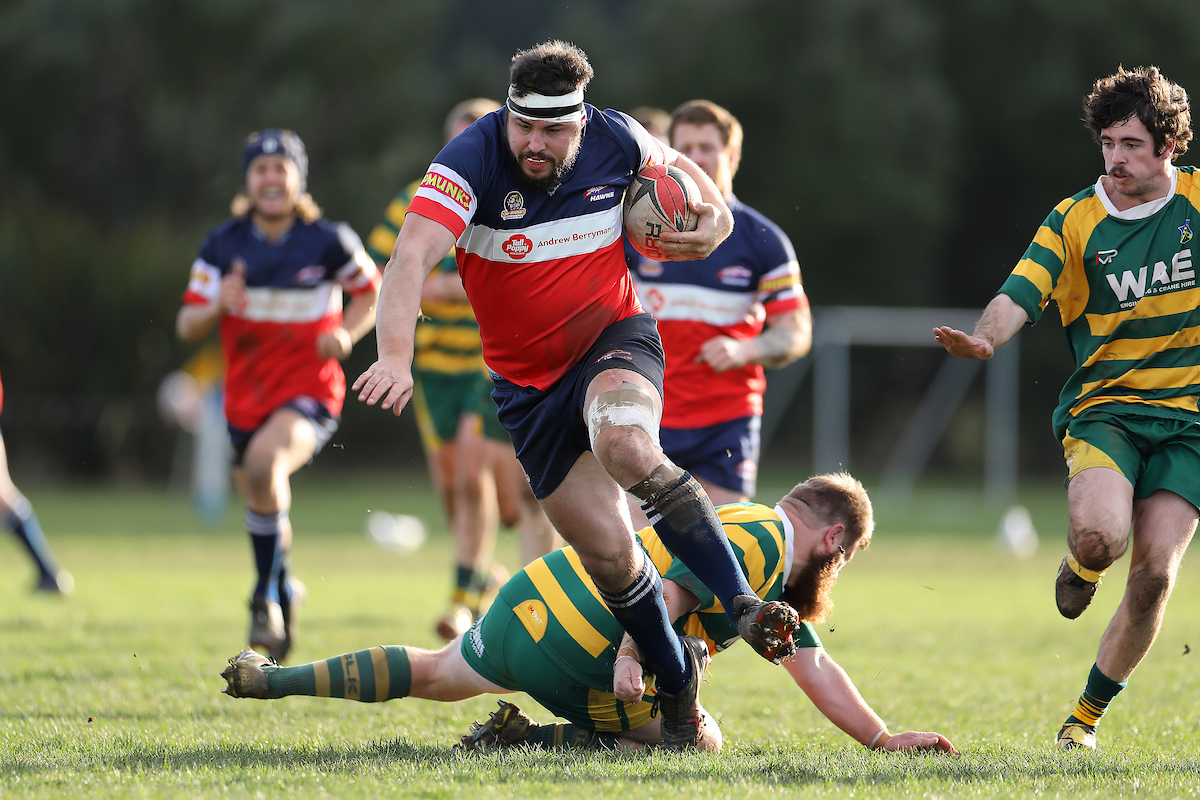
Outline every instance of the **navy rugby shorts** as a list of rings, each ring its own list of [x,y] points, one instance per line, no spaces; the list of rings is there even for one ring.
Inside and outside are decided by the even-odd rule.
[[[583,407],[587,388],[596,376],[608,369],[625,369],[638,372],[655,386],[661,397],[665,359],[655,319],[649,314],[639,314],[614,323],[603,330],[586,355],[545,391],[519,386],[495,374],[492,396],[496,402],[500,421],[511,437],[517,455],[537,499],[544,499],[560,485],[581,454],[592,449]]]
[[[316,434],[316,443],[313,455],[315,456],[332,437],[339,427],[340,417],[335,416],[320,402],[309,396],[300,396],[283,404],[278,408],[287,408],[297,412],[306,418],[312,425]],[[231,460],[234,466],[241,466],[244,459],[246,450],[252,438],[262,426],[251,430],[245,430],[228,425],[229,438],[231,447]]]
[[[751,415],[709,426],[689,429],[661,427],[660,434],[662,448],[671,461],[694,476],[753,499],[756,491],[757,468],[760,451],[761,416]]]

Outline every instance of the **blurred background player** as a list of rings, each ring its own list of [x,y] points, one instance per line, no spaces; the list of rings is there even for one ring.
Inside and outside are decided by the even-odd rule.
[[[529,488],[491,397],[492,381],[484,363],[478,325],[460,279],[453,248],[423,283],[421,298],[421,319],[417,322],[413,365],[414,389],[413,404],[432,478],[441,498],[455,548],[454,583],[448,608],[435,624],[436,632],[448,641],[458,637],[480,616],[487,598],[508,577],[502,566],[492,562],[499,521],[520,527],[522,563],[528,563],[562,544]],[[382,270],[390,257],[410,202],[420,185],[418,179],[395,196],[367,240],[367,251]],[[448,142],[481,117],[501,107],[494,100],[478,98],[463,101],[450,110],[444,125],[444,142]]]
[[[68,571],[60,567],[48,543],[32,505],[11,480],[3,438],[0,434],[0,515],[5,525],[28,551],[38,570],[38,578],[34,588],[38,591],[59,594],[68,594],[74,589],[74,579]],[[3,407],[3,387],[0,383],[0,412]]]
[[[698,479],[716,505],[747,501],[755,493],[765,378],[763,367],[781,367],[808,353],[812,338],[811,316],[792,243],[781,229],[732,194],[732,181],[741,160],[743,133],[739,121],[725,109],[705,99],[683,104],[671,114],[668,130],[669,145],[693,161],[713,179],[732,212],[735,223],[732,234],[707,259],[683,263],[650,261],[626,245],[626,253],[642,304],[656,317],[666,356],[661,440],[664,453]],[[638,504],[630,499],[635,522],[646,520]]]
[[[292,532],[290,475],[311,460],[337,429],[345,393],[345,378],[339,362],[372,327],[380,277],[357,236],[346,224],[327,222],[306,190],[307,156],[301,139],[289,130],[266,130],[250,134],[242,151],[245,191],[232,202],[233,217],[207,234],[194,263],[177,320],[177,334],[185,341],[197,341],[218,326],[226,365],[225,404],[235,476],[246,503],[245,517],[257,578],[250,601],[249,642],[282,661],[293,646],[295,609],[303,599],[303,586],[289,575]],[[342,291],[352,295],[343,315]]]
[[[1187,150],[1192,136],[1189,99],[1185,90],[1152,67],[1117,73],[1096,81],[1084,105],[1084,121],[1100,145],[1105,171],[1094,185],[1061,202],[1044,221],[1028,250],[985,310],[972,335],[948,327],[934,328],[935,337],[953,356],[985,360],[1055,300],[1076,367],[1063,388],[1052,420],[1068,466],[1068,549],[1055,581],[1056,604],[1062,616],[1075,620],[1090,603],[1105,570],[1133,543],[1124,596],[1100,640],[1097,656],[1079,700],[1055,737],[1062,749],[1096,749],[1096,726],[1156,639],[1185,552],[1196,530],[1200,503],[1200,418],[1196,407],[1200,384],[1199,316],[1193,255],[1194,220],[1200,221],[1200,185],[1194,167],[1175,167],[1173,161]]]
[[[668,133],[671,117],[666,111],[660,108],[651,106],[639,106],[630,111],[630,116],[643,125],[646,130],[665,144],[669,144]]]
[[[493,397],[534,492],[558,532],[573,545],[604,600],[639,643],[657,674],[664,743],[671,748],[694,747],[703,735],[698,697],[701,672],[670,626],[657,570],[636,546],[623,492],[630,491],[666,520],[664,539],[719,597],[744,638],[763,656],[774,661],[791,652],[795,614],[785,603],[760,601],[747,584],[703,487],[664,455],[658,444],[663,361],[656,324],[638,302],[622,253],[622,195],[635,173],[652,164],[676,165],[696,180],[703,198],[694,203],[699,228],[690,232],[663,232],[661,240],[666,259],[705,258],[729,233],[733,222],[718,189],[697,165],[655,139],[626,114],[585,104],[584,90],[594,73],[582,49],[552,40],[513,56],[506,107],[481,119],[445,146],[432,162],[411,205],[382,283],[377,338],[380,358],[353,383],[360,400],[399,415],[413,393],[412,361],[421,285],[456,241],[459,271],[479,324],[485,358],[494,378]]]
[[[566,723],[536,724],[512,703],[500,702],[500,710],[462,739],[469,748],[501,746],[616,748],[661,743],[661,730],[645,693],[654,689],[654,679],[643,672],[639,650],[602,602],[571,547],[546,556],[515,575],[500,591],[500,598],[469,635],[434,653],[411,647],[377,647],[295,667],[273,668],[261,655],[243,651],[222,673],[231,696],[271,699],[294,695],[336,697],[371,702],[409,696],[449,702],[488,693],[526,692]],[[814,628],[832,609],[830,593],[840,571],[873,537],[873,514],[867,491],[850,475],[841,473],[815,476],[792,489],[773,509],[763,505],[732,505],[717,509],[726,531],[738,546],[739,566],[762,598],[781,598],[796,605],[805,621],[797,630],[798,653],[782,665],[819,710],[839,728],[867,748],[892,750],[925,749],[955,753],[952,743],[938,733],[910,731],[893,735],[861,696],[847,674],[827,655]],[[664,591],[676,628],[705,661],[738,642],[738,634],[711,594],[663,545],[654,529],[639,531],[638,542],[664,575]],[[711,749],[720,749],[721,736],[714,720],[706,714]]]

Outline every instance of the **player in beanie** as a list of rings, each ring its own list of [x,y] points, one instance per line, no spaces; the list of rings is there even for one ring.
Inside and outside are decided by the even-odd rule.
[[[294,645],[294,611],[303,599],[303,586],[289,575],[291,474],[310,461],[336,431],[345,393],[345,378],[339,362],[349,355],[352,345],[372,328],[380,276],[357,236],[346,224],[328,222],[306,190],[308,162],[302,140],[290,130],[265,130],[249,135],[242,150],[246,190],[232,202],[233,217],[210,232],[199,250],[177,319],[177,332],[184,341],[197,341],[218,327],[226,363],[225,406],[236,478],[246,503],[245,517],[257,577],[251,595],[248,641],[282,661]],[[342,292],[351,296],[343,315]]]

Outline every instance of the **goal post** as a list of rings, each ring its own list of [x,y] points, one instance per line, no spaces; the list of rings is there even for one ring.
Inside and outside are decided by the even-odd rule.
[[[851,348],[857,346],[942,348],[933,337],[933,327],[946,326],[972,331],[980,311],[949,308],[923,308],[834,306],[813,308],[814,342],[809,357],[770,374],[761,440],[768,442],[810,370],[813,378],[813,466],[817,473],[850,468]],[[980,370],[985,373],[985,417],[984,488],[987,501],[1006,506],[1016,501],[1017,477],[1019,335],[987,361],[962,360],[947,353],[882,471],[883,490],[907,498],[932,455],[935,448]]]

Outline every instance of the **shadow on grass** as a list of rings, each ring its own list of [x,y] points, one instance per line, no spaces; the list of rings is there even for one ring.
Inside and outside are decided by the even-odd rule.
[[[1133,750],[1104,753],[1062,753],[1057,751],[985,747],[956,756],[926,753],[890,753],[798,747],[734,747],[719,755],[684,753],[619,754],[589,751],[540,751],[525,749],[484,752],[464,752],[442,746],[380,740],[356,744],[287,745],[264,743],[219,743],[177,747],[162,743],[118,743],[112,750],[69,759],[71,768],[85,771],[98,766],[136,774],[283,772],[318,772],[383,776],[430,775],[447,785],[476,781],[484,774],[493,782],[551,781],[603,785],[624,781],[669,783],[683,779],[726,785],[805,786],[883,786],[911,782],[941,785],[1028,785],[1029,781],[1044,781],[1049,785],[1146,780],[1169,781],[1200,774],[1200,760],[1194,757],[1142,755]],[[65,767],[54,759],[26,760],[0,756],[0,772],[30,775],[58,772]]]

